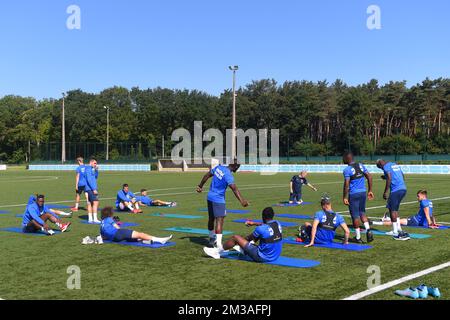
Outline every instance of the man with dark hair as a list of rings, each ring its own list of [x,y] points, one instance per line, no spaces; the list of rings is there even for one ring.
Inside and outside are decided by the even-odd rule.
[[[282,252],[282,228],[279,222],[273,219],[274,217],[274,212],[273,208],[269,207],[263,210],[262,215],[263,223],[249,222],[248,221],[247,226],[257,226],[254,232],[246,237],[235,235],[223,245],[223,250],[235,249],[241,253],[246,255],[256,262],[269,262],[277,260],[280,256]],[[220,259],[220,253],[223,251],[216,248],[212,248],[204,247],[205,254],[215,259]],[[259,245],[254,244],[259,241]]]
[[[410,235],[402,230],[399,214],[399,210],[401,202],[407,194],[407,188],[405,183],[404,174],[400,166],[392,162],[387,162],[382,159],[378,159],[376,164],[379,169],[383,170],[384,174],[382,178],[386,180],[385,189],[383,195],[383,199],[388,201],[386,207],[389,211],[390,217],[392,223],[393,229],[390,233],[395,240],[402,240],[400,241],[410,240]],[[388,191],[390,192],[388,197]]]
[[[85,191],[86,182],[85,175],[86,166],[84,165],[84,161],[83,157],[78,157],[76,160],[78,164],[78,166],[76,170],[76,181],[75,185],[76,197],[75,205],[71,210],[75,212],[79,210],[80,195],[85,194],[87,204],[88,202],[88,196],[86,192]]]
[[[348,242],[350,231],[347,226],[343,217],[339,214],[334,212],[331,205],[331,199],[327,196],[323,196],[321,203],[322,210],[315,213],[313,224],[306,222],[299,230],[300,232],[299,237],[303,242],[308,243],[305,247],[310,247],[317,243],[318,244],[328,244],[333,242],[335,236],[335,232],[338,227],[341,227],[345,233],[343,244],[348,244]]]
[[[129,186],[128,184],[124,184],[122,188],[122,190],[118,191],[115,204],[116,205],[116,209],[120,211],[128,211],[134,213],[142,213],[143,211],[139,208],[139,204],[134,194],[130,189],[129,191]]]
[[[174,202],[170,202],[159,200],[158,199],[154,200],[148,196],[148,191],[145,189],[141,189],[140,193],[142,194],[140,196],[136,196],[136,200],[138,201],[139,205],[148,207],[153,206],[160,207],[158,206],[176,207],[178,203]]]
[[[48,235],[53,235],[54,231],[47,226],[47,221],[50,221],[55,224],[60,228],[61,232],[65,232],[72,223],[65,223],[58,218],[57,214],[65,214],[59,211],[48,208],[45,204],[45,195],[38,195],[36,196],[30,196],[23,218],[22,227],[24,233],[35,233],[41,231]]]
[[[235,158],[234,163],[227,166],[219,165],[215,167],[205,174],[196,190],[200,194],[203,190],[204,185],[211,177],[212,179],[209,194],[208,192],[207,200],[209,219],[208,223],[209,237],[210,244],[214,246],[214,241],[219,249],[219,250],[223,250],[222,243],[222,236],[224,219],[226,216],[226,209],[225,194],[228,187],[230,188],[243,207],[247,207],[250,203],[242,197],[234,181],[232,173],[236,173],[240,166]]]
[[[88,195],[88,223],[100,223],[97,214],[99,202],[98,195],[98,188],[97,184],[98,174],[97,160],[95,158],[91,158],[88,166],[86,166],[85,171],[86,186],[85,189]]]
[[[348,165],[343,172],[344,177],[343,198],[344,205],[348,205],[356,235],[355,241],[362,244],[360,228],[360,222],[363,222],[366,230],[367,242],[373,242],[373,234],[370,228],[369,220],[366,215],[366,198],[373,201],[374,197],[372,189],[372,177],[366,168],[362,163],[358,163],[354,161],[354,155],[350,152],[346,152],[343,156],[343,162]],[[368,193],[366,194],[365,180],[368,180]]]

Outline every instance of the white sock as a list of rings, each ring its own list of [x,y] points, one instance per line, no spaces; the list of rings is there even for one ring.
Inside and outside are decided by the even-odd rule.
[[[217,240],[216,239],[217,245],[217,247],[219,251],[223,251],[224,249],[223,250],[222,237],[224,235],[220,234],[216,234]]]
[[[133,211],[133,207],[132,204],[130,204],[127,206],[128,208],[129,209],[132,211]]]
[[[92,213],[88,213],[88,221],[91,222],[93,221],[93,214]]]
[[[361,239],[361,235],[360,228],[356,228],[355,231],[356,235],[356,239],[358,240]]]
[[[397,222],[393,222],[392,224],[393,228],[393,232],[397,234],[399,230],[398,229],[398,223]]]
[[[97,214],[97,212],[94,212],[93,215],[93,219],[94,221],[98,221]]]
[[[79,207],[79,203],[76,203],[75,206],[76,209],[80,208]]]
[[[365,229],[368,230],[370,229],[370,225],[369,222],[364,222]]]
[[[400,233],[401,231],[402,233],[401,221],[399,217],[397,219],[397,227]]]
[[[244,253],[243,249],[238,245],[235,245],[233,248],[234,250],[242,254]]]
[[[153,242],[157,242],[163,244],[165,244],[169,239],[170,241],[170,237],[161,238],[157,237],[155,237],[153,236],[151,241]]]
[[[134,208],[139,209],[139,205],[136,201],[135,206],[136,207]]]
[[[59,227],[63,226],[62,225],[62,224],[58,222],[54,223]]]

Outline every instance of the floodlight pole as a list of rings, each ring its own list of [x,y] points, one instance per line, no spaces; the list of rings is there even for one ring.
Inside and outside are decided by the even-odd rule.
[[[106,161],[109,161],[109,135],[110,111],[110,107],[106,106],[103,108],[107,110],[107,130],[106,147]]]
[[[232,121],[232,158],[233,162],[237,157],[236,150],[236,121],[236,71],[240,68],[237,66],[230,66],[229,69],[234,72],[233,73],[233,100]]]
[[[63,93],[62,96],[63,96],[62,105],[62,150],[61,159],[63,165],[66,161],[66,153],[65,144],[66,146],[65,139],[65,93]]]

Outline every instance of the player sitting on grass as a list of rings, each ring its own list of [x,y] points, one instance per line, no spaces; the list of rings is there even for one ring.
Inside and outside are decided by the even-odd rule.
[[[129,190],[129,188],[128,184],[124,184],[122,190],[118,191],[116,199],[116,203],[115,203],[117,210],[122,211],[128,211],[134,213],[142,213],[143,211],[139,208],[139,204],[133,192]]]
[[[149,197],[146,189],[141,189],[141,196],[136,196],[136,199],[140,206],[159,206],[176,207],[178,203],[174,202],[168,202],[160,200],[154,200]]]
[[[152,236],[147,234],[128,229],[121,229],[113,217],[113,208],[109,207],[104,207],[101,212],[101,218],[102,220],[100,228],[100,233],[103,239],[115,242],[120,242],[124,241],[131,242],[136,242],[141,241],[145,244],[159,243],[164,244],[172,239],[172,235],[168,237],[161,238]]]
[[[400,219],[400,223],[405,226],[419,226],[426,227],[434,229],[439,228],[439,226],[436,222],[435,218],[433,215],[433,204],[428,198],[426,190],[419,190],[417,194],[417,199],[420,205],[418,213],[414,216],[410,217],[406,219]],[[388,226],[393,224],[389,221],[384,219],[381,221],[374,221],[373,224],[376,225],[384,225]]]
[[[321,201],[322,210],[315,213],[313,224],[307,222],[302,226],[300,228],[300,232],[299,236],[302,242],[309,243],[304,247],[310,247],[317,243],[318,244],[328,244],[332,243],[335,237],[335,232],[338,227],[341,227],[345,233],[343,244],[348,244],[348,242],[350,231],[343,217],[332,210],[331,201],[328,196],[324,196]]]
[[[257,226],[254,232],[245,238],[241,236],[235,235],[223,245],[223,250],[228,250],[233,248],[238,251],[248,256],[256,262],[269,262],[277,260],[280,256],[282,252],[282,228],[279,222],[273,219],[274,217],[274,213],[273,208],[269,207],[263,210],[262,215],[263,223],[248,222],[246,226]],[[212,248],[204,247],[204,253],[215,259],[220,259],[221,250],[217,248]],[[253,244],[259,241],[259,245]]]
[[[292,204],[294,203],[301,204],[303,203],[302,196],[302,185],[306,185],[315,191],[317,191],[317,188],[316,188],[307,181],[306,177],[307,175],[307,171],[303,171],[298,175],[293,176],[290,182],[290,196],[289,203]]]
[[[47,226],[47,221],[50,221],[55,224],[60,228],[61,232],[65,232],[67,230],[71,223],[63,223],[56,214],[65,214],[64,212],[48,208],[45,204],[45,195],[38,195],[36,196],[30,196],[26,209],[24,213],[22,225],[22,229],[24,233],[35,233],[40,231],[45,233],[48,235],[53,235],[54,231]]]

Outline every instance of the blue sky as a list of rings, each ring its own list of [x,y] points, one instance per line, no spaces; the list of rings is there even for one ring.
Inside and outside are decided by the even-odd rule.
[[[159,86],[171,88],[199,89],[216,95],[231,86],[231,73],[226,69],[229,64],[239,64],[238,85],[244,85],[253,80],[271,77],[280,82],[287,80],[333,80],[340,78],[352,85],[362,83],[376,77],[382,83],[392,80],[407,80],[410,86],[426,78],[450,77],[450,0],[411,1],[401,0],[269,0],[49,0],[33,1],[16,0],[0,2],[0,95],[13,94],[37,97],[59,97],[63,91],[80,88],[89,92],[97,92],[114,85],[145,88]],[[382,30],[370,30],[366,27],[367,7],[373,3],[381,8]],[[81,8],[81,30],[66,29],[67,7],[73,3]]]

